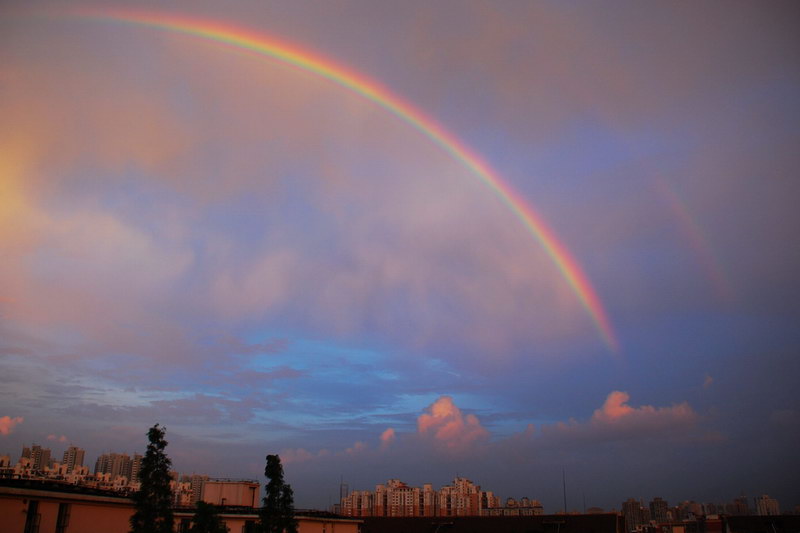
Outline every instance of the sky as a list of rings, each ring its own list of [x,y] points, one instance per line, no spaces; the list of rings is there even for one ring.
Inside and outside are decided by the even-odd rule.
[[[279,453],[299,508],[325,508],[338,498],[340,480],[361,491],[392,478],[439,487],[462,475],[502,497],[538,498],[549,513],[562,508],[562,471],[566,473],[568,508],[618,508],[627,497],[718,502],[770,493],[786,511],[800,503],[800,393],[800,245],[800,178],[800,10],[794,2],[386,2],[334,1],[69,3],[3,2],[0,13],[0,450],[16,461],[23,445],[47,444],[57,456],[71,443],[87,449],[87,463],[103,452],[143,453],[149,426],[166,425],[169,454],[178,472],[263,480],[264,456]]]

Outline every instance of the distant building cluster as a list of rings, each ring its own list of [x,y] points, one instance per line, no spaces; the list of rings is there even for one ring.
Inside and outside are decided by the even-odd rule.
[[[388,517],[529,517],[545,515],[541,502],[524,497],[518,500],[509,497],[504,503],[491,491],[486,491],[465,477],[456,477],[452,483],[435,490],[431,484],[413,487],[398,479],[391,479],[370,490],[343,491],[337,512],[345,517],[357,519]],[[13,464],[9,455],[0,455],[0,480],[5,479],[7,483],[27,481],[55,484],[67,490],[87,490],[113,491],[125,498],[140,488],[139,475],[143,458],[141,454],[103,453],[95,460],[93,471],[86,463],[86,451],[70,444],[58,462],[51,449],[34,444],[23,448],[18,461]],[[659,496],[648,502],[631,498],[622,503],[620,512],[610,510],[620,519],[624,532],[651,533],[686,533],[705,530],[725,518],[774,517],[782,514],[777,500],[766,494],[749,500],[745,495],[723,504],[684,501],[672,506]],[[194,507],[199,500],[247,513],[260,506],[260,485],[257,481],[245,480],[213,479],[203,474],[182,475],[171,471],[173,502],[176,508]],[[583,515],[602,514],[604,510],[595,506],[584,510]],[[799,506],[794,509],[794,514],[800,514]],[[578,511],[570,511],[570,515],[579,515]]]
[[[519,502],[510,497],[502,507],[499,500],[491,491],[482,491],[480,486],[465,478],[456,477],[451,485],[442,486],[439,490],[434,490],[432,484],[425,484],[421,487],[412,487],[397,479],[391,479],[385,484],[378,484],[374,491],[354,491],[342,497],[340,504],[340,511],[344,516],[353,517],[439,517],[462,516],[531,516],[543,514],[543,508],[540,502],[523,497]]]
[[[656,532],[688,531],[692,530],[690,525],[702,520],[715,519],[721,516],[732,516],[736,517],[753,516],[775,516],[780,515],[780,508],[777,500],[765,494],[754,499],[754,507],[750,507],[747,496],[736,497],[732,502],[724,504],[707,503],[703,504],[692,501],[684,501],[675,506],[669,506],[667,502],[660,497],[656,497],[646,506],[643,501],[631,498],[622,503],[622,514],[624,521],[625,532],[638,532],[647,533],[651,531]]]
[[[103,453],[96,459],[93,471],[85,464],[85,450],[71,445],[66,449],[60,462],[54,458],[51,449],[35,444],[23,447],[19,460],[13,465],[9,455],[0,455],[0,478],[46,480],[95,489],[116,491],[124,495],[139,491],[139,474],[143,456],[139,454],[130,455],[123,453]],[[199,500],[218,505],[255,507],[259,505],[260,484],[256,481],[244,480],[210,479],[208,475],[195,474],[187,475],[171,472],[172,479],[171,483],[175,507],[194,507]]]

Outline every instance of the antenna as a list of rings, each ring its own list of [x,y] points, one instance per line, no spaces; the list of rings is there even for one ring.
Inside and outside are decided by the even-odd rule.
[[[567,504],[566,487],[565,472],[565,468],[566,467],[562,466],[562,482],[563,488],[564,510],[564,515],[568,514],[567,511]]]

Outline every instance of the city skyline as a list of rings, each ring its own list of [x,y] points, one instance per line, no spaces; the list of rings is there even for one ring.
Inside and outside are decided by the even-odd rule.
[[[60,447],[79,442],[92,458],[105,451],[143,453],[145,427],[163,424],[176,471],[260,480],[265,454],[280,454],[300,507],[325,508],[338,499],[339,481],[367,489],[388,479],[440,486],[463,474],[500,494],[537,499],[549,510],[561,506],[564,473],[569,507],[616,507],[628,497],[713,501],[768,494],[790,509],[799,502],[800,399],[794,390],[800,378],[800,249],[797,245],[800,152],[799,10],[793,2],[676,4],[446,1],[376,2],[174,2],[111,0],[99,3],[10,1],[0,4],[0,213],[0,452],[17,453],[25,443]]]
[[[0,475],[28,477],[35,479],[61,479],[70,484],[84,484],[83,477],[91,478],[89,485],[94,487],[96,480],[91,477],[100,474],[101,487],[111,490],[137,490],[138,484],[136,473],[143,454],[112,451],[104,451],[98,455],[93,468],[83,463],[86,457],[86,450],[70,442],[58,461],[51,448],[33,443],[29,446],[24,444],[18,461],[14,464],[11,453],[0,454]],[[779,502],[765,494],[752,497],[752,504],[747,496],[740,494],[723,504],[725,497],[717,497],[701,502],[690,500],[679,501],[677,507],[668,507],[667,502],[659,496],[653,496],[649,506],[650,516],[657,521],[664,521],[664,513],[685,505],[694,516],[723,514],[735,516],[764,515],[778,515]],[[444,484],[437,490],[432,482],[421,483],[425,491],[432,490],[437,502],[441,490],[455,490],[459,494],[479,494],[484,506],[465,513],[464,516],[477,516],[482,508],[504,509],[510,501],[512,506],[524,508],[531,512],[519,516],[543,514],[544,510],[540,501],[527,495],[500,495],[493,490],[484,491],[470,480],[457,474],[451,484]],[[341,513],[346,516],[416,516],[408,512],[393,514],[386,509],[374,510],[378,500],[377,492],[394,488],[423,490],[398,479],[392,479],[375,485],[375,491],[350,486],[342,475],[338,488],[340,497],[363,499],[364,494],[375,494],[364,507],[371,509],[357,514],[351,509],[345,511],[345,498],[339,501]],[[191,474],[172,471],[176,484],[176,502],[190,501],[194,504],[199,496],[198,488],[205,481],[235,481],[222,472],[213,477],[193,470]],[[625,503],[641,504],[645,499],[628,498],[619,508],[602,509],[586,502],[586,494],[582,493],[582,508],[566,506],[570,514],[606,512],[619,512],[625,514]],[[445,516],[438,511],[427,509],[421,516]],[[50,434],[47,440],[64,445],[66,441]],[[562,489],[566,498],[566,470],[562,474]],[[261,483],[253,479],[239,479],[243,483]],[[563,504],[560,509],[550,510],[548,514],[564,512]],[[654,509],[654,502],[660,502],[659,512]],[[490,512],[487,516],[509,516]],[[795,515],[800,508],[798,504],[794,506]],[[428,501],[427,506],[434,506],[433,501]],[[3,467],[10,469],[3,475]],[[27,457],[29,464],[22,463]],[[349,506],[356,505],[350,500]]]
[[[414,487],[399,479],[391,479],[375,485],[375,491],[349,487],[342,478],[339,487],[340,500],[329,509],[348,517],[387,516],[391,517],[494,516],[531,516],[562,513],[575,514],[619,513],[626,517],[626,528],[630,529],[653,520],[657,523],[676,522],[711,516],[776,516],[781,514],[779,501],[766,494],[752,497],[752,506],[747,496],[741,495],[723,504],[719,498],[714,502],[679,501],[673,506],[657,495],[646,506],[644,499],[629,498],[618,508],[605,509],[587,505],[584,494],[583,509],[562,508],[546,512],[539,500],[526,496],[501,498],[491,490],[484,490],[470,479],[457,475],[452,482],[438,488],[427,482],[421,487]],[[64,451],[61,463],[53,457],[51,449],[32,444],[24,447],[16,464],[11,459],[10,454],[0,455],[0,478],[11,480],[54,481],[66,485],[84,486],[128,495],[139,488],[137,474],[142,455],[111,452],[98,455],[93,469],[84,464],[85,450],[72,444]],[[193,507],[200,499],[220,506],[223,493],[235,505],[257,506],[259,481],[248,479],[233,479],[194,472],[186,475],[172,469],[174,503],[178,507]],[[786,514],[800,512],[800,504]],[[213,488],[206,492],[209,483]]]

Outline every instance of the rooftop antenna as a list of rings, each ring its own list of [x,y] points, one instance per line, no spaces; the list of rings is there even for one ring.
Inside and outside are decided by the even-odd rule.
[[[562,482],[563,488],[564,510],[564,515],[568,514],[567,511],[567,506],[566,487],[565,472],[565,468],[566,467],[562,466]]]

